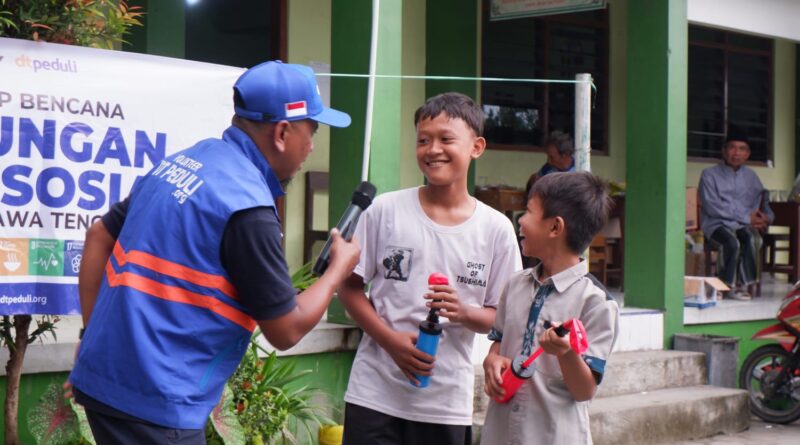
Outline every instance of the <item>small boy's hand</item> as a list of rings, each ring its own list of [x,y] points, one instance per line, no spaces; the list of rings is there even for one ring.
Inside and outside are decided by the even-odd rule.
[[[568,336],[560,337],[556,334],[555,329],[562,324],[560,323],[552,323],[553,326],[545,331],[539,338],[539,346],[547,353],[559,357],[569,352],[571,349]]]
[[[428,376],[432,375],[434,357],[416,348],[416,343],[418,334],[410,332],[395,332],[386,347],[384,348],[389,354],[408,380],[418,387],[419,382],[413,375],[419,375]]]
[[[63,391],[64,389],[63,397],[66,399],[70,399],[74,398],[73,390],[72,389],[73,387],[71,383],[67,380],[62,386]]]
[[[496,353],[490,352],[484,360],[483,365],[485,376],[485,383],[484,390],[487,395],[494,399],[504,396],[505,392],[502,386],[502,377],[503,373],[511,364],[511,359]]]
[[[439,309],[439,315],[447,318],[454,323],[462,323],[467,319],[468,307],[461,304],[459,297],[454,288],[448,285],[429,285],[432,292],[425,294],[424,298],[431,301],[427,302],[426,306],[430,308]]]

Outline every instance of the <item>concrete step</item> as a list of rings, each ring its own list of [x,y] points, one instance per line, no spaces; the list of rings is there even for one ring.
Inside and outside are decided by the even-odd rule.
[[[703,385],[707,384],[707,376],[704,354],[696,352],[664,350],[648,351],[614,352],[607,363],[603,381],[598,389],[597,398],[639,393],[645,391],[653,391],[668,388]]]
[[[663,389],[645,393],[624,395],[595,399],[590,405],[590,419],[594,445],[653,444],[695,439],[722,433],[729,434],[742,431],[749,427],[750,419],[747,395],[745,391],[701,385],[692,387]],[[478,445],[486,412],[475,413],[473,420],[473,443]]]
[[[739,432],[748,428],[750,424],[750,415],[747,392],[740,390],[703,385],[690,387],[665,389],[642,393],[599,398],[595,399],[590,406],[591,429],[594,443],[598,445],[641,444],[651,444],[703,438],[722,433],[727,434]]]

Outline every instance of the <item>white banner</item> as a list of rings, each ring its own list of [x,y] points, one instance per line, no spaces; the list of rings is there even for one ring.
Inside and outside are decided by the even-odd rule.
[[[78,314],[77,274],[86,229],[116,202],[126,197],[137,178],[145,174],[165,156],[188,147],[206,137],[220,137],[233,115],[232,86],[243,69],[161,57],[21,40],[0,38],[0,314]]]

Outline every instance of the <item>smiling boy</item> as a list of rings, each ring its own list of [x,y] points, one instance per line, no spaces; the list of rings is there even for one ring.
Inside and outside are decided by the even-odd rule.
[[[346,395],[344,444],[405,444],[463,445],[471,443],[472,407],[474,370],[470,359],[475,332],[487,332],[494,322],[495,310],[502,288],[511,273],[521,268],[520,254],[512,224],[506,217],[470,196],[467,186],[469,163],[483,154],[486,142],[482,136],[484,115],[469,97],[456,93],[446,93],[429,99],[414,115],[417,134],[416,157],[420,169],[427,180],[424,186],[387,193],[379,196],[361,218],[355,234],[363,245],[360,263],[339,291],[340,299],[352,317],[364,331],[354,362]],[[430,307],[438,308],[443,331],[436,359],[414,348],[419,322],[424,319]],[[438,271],[449,277],[450,285],[427,286],[427,276]],[[415,375],[432,375],[429,387],[419,389]],[[369,299],[364,292],[365,284],[370,284]]]

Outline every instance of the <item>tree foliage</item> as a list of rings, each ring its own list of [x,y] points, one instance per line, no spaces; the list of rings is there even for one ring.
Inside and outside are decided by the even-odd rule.
[[[101,48],[113,49],[115,44],[125,42],[123,38],[131,26],[141,25],[140,20],[143,14],[138,6],[129,6],[122,0],[0,0],[0,37],[6,37]]]

